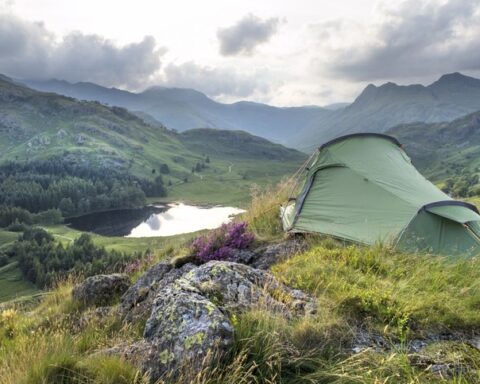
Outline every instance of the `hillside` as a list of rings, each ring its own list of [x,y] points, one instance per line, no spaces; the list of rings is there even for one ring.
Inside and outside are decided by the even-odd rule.
[[[384,132],[396,125],[405,123],[420,122],[432,123],[452,120],[470,113],[480,110],[480,80],[457,73],[444,75],[438,80],[428,86],[418,85],[399,86],[393,83],[387,83],[380,86],[368,85],[352,104],[333,113],[329,116],[320,118],[309,123],[292,142],[293,146],[309,151],[319,144],[336,137],[355,132]]]
[[[305,158],[305,155],[297,151],[285,147],[279,144],[275,144],[261,137],[251,135],[243,131],[228,131],[224,130],[220,131],[215,129],[203,128],[205,129],[195,129],[186,131],[180,134],[180,139],[188,148],[197,153],[207,153],[224,158],[229,158],[238,159],[245,158],[262,160],[295,161],[300,161]]]
[[[43,91],[53,92],[85,100],[94,100],[113,105],[124,107],[132,111],[140,111],[150,115],[171,129],[182,131],[197,128],[211,128],[235,130],[242,130],[284,144],[288,143],[293,131],[313,120],[331,114],[330,110],[317,107],[301,107],[279,108],[260,103],[242,102],[227,104],[216,102],[200,92],[191,89],[156,87],[150,88],[139,94],[113,88],[107,88],[91,83],[77,83],[73,84],[58,80],[43,81],[23,80],[30,87]]]
[[[0,84],[0,161],[13,160],[20,162],[59,155],[87,166],[112,167],[145,178],[155,178],[161,165],[168,165],[169,173],[162,176],[170,181],[172,198],[183,198],[183,192],[187,198],[210,201],[209,188],[214,186],[217,181],[232,180],[231,186],[236,190],[235,197],[243,201],[248,197],[250,184],[254,182],[261,184],[274,181],[294,170],[305,156],[301,153],[240,132],[201,130],[183,135],[169,130],[144,113],[135,115],[120,107],[111,107],[90,101],[82,101],[52,93],[46,93],[32,90],[3,77]],[[210,164],[192,176],[192,168],[204,163],[206,156],[210,156]],[[235,148],[235,158],[242,161],[237,163],[232,170],[230,166],[231,148]],[[245,175],[250,173],[251,177],[248,181]]]
[[[478,258],[449,260],[431,255],[415,255],[398,253],[389,248],[347,245],[330,238],[310,236],[307,240],[280,240],[283,233],[269,230],[278,226],[278,216],[266,211],[267,207],[278,206],[270,193],[259,201],[254,201],[246,218],[255,241],[234,254],[230,260],[206,261],[195,257],[195,248],[181,239],[157,249],[153,257],[128,270],[128,275],[99,275],[89,279],[65,280],[48,294],[30,300],[0,305],[0,376],[5,384],[28,383],[114,383],[125,384],[288,383],[476,383],[480,380],[479,323],[478,299],[479,295]],[[211,239],[219,232],[210,232],[204,235]]]
[[[451,122],[437,123],[416,123],[399,125],[388,130],[387,133],[398,138],[413,161],[426,175],[434,180],[441,180],[446,177],[454,175],[464,168],[476,172],[480,164],[480,112],[476,112],[457,119]]]
[[[95,100],[112,105],[121,106],[133,111],[141,111],[150,115],[167,126],[181,131],[196,128],[220,128],[232,130],[241,130],[309,152],[320,144],[335,137],[354,132],[384,132],[390,128],[399,124],[418,122],[432,123],[452,120],[480,109],[480,80],[457,73],[444,75],[428,86],[418,85],[398,85],[390,82],[379,86],[369,84],[351,104],[339,103],[322,108],[314,107],[278,108],[259,103],[241,102],[230,104],[217,103],[198,91],[187,89],[154,87],[137,94],[116,89],[110,89],[89,83],[71,83],[56,80],[46,81],[26,81],[32,88],[60,93],[82,99]]]

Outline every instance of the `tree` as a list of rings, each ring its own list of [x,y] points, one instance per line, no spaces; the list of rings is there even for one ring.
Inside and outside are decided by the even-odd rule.
[[[74,213],[75,211],[75,207],[72,201],[69,197],[65,198],[65,197],[61,199],[59,204],[59,208],[64,216],[68,216]]]
[[[166,164],[162,164],[160,167],[160,173],[165,174],[170,174],[170,170],[168,165]]]
[[[0,251],[0,267],[2,267],[8,264],[9,263],[9,259],[7,255],[4,253]]]
[[[205,161],[207,164],[210,163],[210,159],[208,155],[205,160]]]

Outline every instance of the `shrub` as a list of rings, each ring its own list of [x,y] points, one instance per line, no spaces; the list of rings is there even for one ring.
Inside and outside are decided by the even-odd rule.
[[[225,260],[230,257],[235,249],[245,249],[251,244],[255,236],[247,231],[247,222],[235,223],[224,224],[219,228],[208,233],[207,235],[198,237],[192,242],[191,249],[193,255],[203,262],[206,262],[212,260]]]
[[[28,226],[23,223],[21,223],[17,221],[14,221],[16,222],[10,224],[6,229],[9,231],[14,232],[23,232],[27,230]]]
[[[0,267],[2,267],[8,264],[9,262],[9,257],[4,253],[0,251]]]

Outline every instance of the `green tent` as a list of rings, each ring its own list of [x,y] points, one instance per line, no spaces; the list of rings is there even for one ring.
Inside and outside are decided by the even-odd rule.
[[[284,230],[294,233],[320,233],[363,244],[372,245],[378,242],[390,244],[401,250],[412,252],[428,252],[445,255],[480,254],[480,215],[474,205],[454,200],[437,188],[420,174],[395,138],[382,134],[360,133],[341,137],[322,145],[311,158],[302,176],[303,183],[296,198],[291,198],[281,211]]]

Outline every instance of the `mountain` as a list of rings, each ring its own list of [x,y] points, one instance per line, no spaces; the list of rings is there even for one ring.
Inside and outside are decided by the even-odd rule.
[[[377,87],[371,84],[366,87],[353,103],[342,109],[334,111],[331,115],[319,117],[316,121],[311,121],[298,135],[296,139],[292,139],[292,146],[310,151],[318,145],[329,140],[342,135],[358,132],[384,132],[395,125],[407,123],[420,122],[432,123],[452,120],[480,109],[480,80],[457,73],[443,75],[439,80],[427,86],[417,85],[400,86],[390,82]]]
[[[476,173],[480,165],[480,111],[462,117],[450,122],[436,123],[416,123],[399,125],[388,130],[387,133],[399,139],[407,153],[411,156],[412,160],[426,175],[434,180],[441,180],[449,176],[453,176],[465,168]]]
[[[189,149],[198,153],[207,153],[224,158],[237,158],[260,159],[265,159],[281,161],[285,158],[300,161],[305,159],[305,155],[301,152],[293,151],[279,144],[275,144],[263,138],[249,134],[243,131],[233,131],[219,130],[208,128],[188,130],[180,134],[181,140]]]
[[[278,108],[263,104],[243,101],[231,104],[224,104],[213,101],[202,93],[191,89],[152,87],[141,93],[134,93],[112,88],[106,88],[90,83],[79,83],[73,84],[60,80],[40,81],[24,81],[32,87],[41,90],[54,92],[86,100],[95,100],[112,105],[117,105],[142,114],[147,114],[170,128],[182,131],[194,128],[219,128],[231,130],[241,130],[309,152],[321,143],[345,134],[357,132],[384,132],[395,125],[416,122],[432,123],[436,122],[449,121],[480,109],[480,80],[457,73],[445,74],[432,84],[425,86],[419,84],[402,86],[390,82],[380,86],[368,85],[352,104],[340,103],[330,105],[323,108],[312,106],[285,108]]]
[[[107,106],[94,101],[82,101],[69,97],[32,90],[5,77],[0,77],[0,162],[13,160],[21,162],[60,155],[91,166],[99,165],[127,171],[136,176],[146,178],[155,178],[156,170],[166,163],[170,171],[166,176],[173,185],[174,195],[181,199],[188,179],[188,193],[194,194],[201,183],[203,192],[208,194],[208,186],[215,189],[218,194],[227,193],[230,187],[242,192],[242,199],[248,196],[249,185],[253,182],[260,184],[277,180],[297,168],[306,157],[302,153],[251,135],[245,132],[218,130],[202,130],[180,133],[169,130],[145,113],[134,114],[123,108]],[[230,179],[230,183],[222,183],[222,190],[214,183]],[[203,97],[192,91],[191,98]],[[210,161],[208,167],[204,165],[207,155]],[[238,160],[232,170],[232,159]],[[202,170],[192,173],[194,167]],[[256,175],[252,179],[246,175]]]
[[[323,106],[323,108],[329,110],[333,111],[345,108],[346,107],[349,105],[350,105],[350,103],[342,102],[338,102],[340,103],[335,103]]]
[[[253,102],[239,102],[231,104],[218,103],[202,93],[192,89],[156,87],[152,87],[140,93],[134,93],[114,88],[107,88],[91,83],[70,83],[58,80],[41,81],[23,80],[26,85],[38,90],[58,93],[84,100],[93,100],[112,105],[124,107],[132,111],[138,111],[148,114],[169,128],[181,131],[196,128],[212,128],[234,130],[241,130],[281,143],[289,143],[292,133],[306,125],[311,121],[330,115],[332,111],[316,106],[281,108]]]

